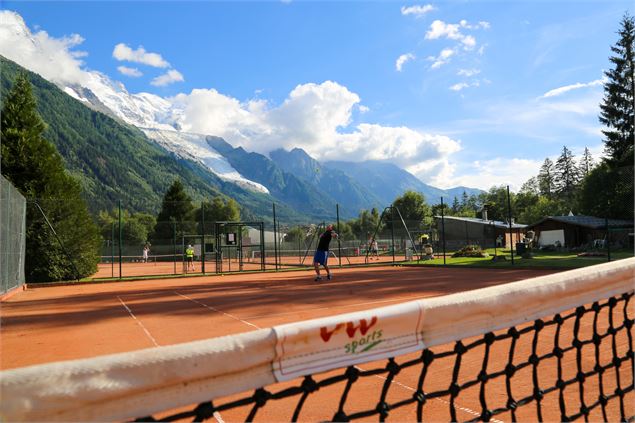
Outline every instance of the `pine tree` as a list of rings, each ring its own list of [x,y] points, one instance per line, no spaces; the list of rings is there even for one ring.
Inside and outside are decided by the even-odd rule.
[[[164,243],[165,244],[171,244],[174,237],[176,236],[177,240],[184,235],[190,235],[195,234],[196,229],[196,225],[194,213],[194,206],[190,197],[185,191],[184,187],[180,180],[176,179],[168,189],[165,194],[162,203],[162,207],[157,217],[157,221],[152,238],[154,244]]]
[[[46,126],[37,111],[31,85],[25,74],[17,77],[11,90],[3,102],[1,140],[1,173],[28,199],[27,216],[25,273],[28,282],[41,282],[72,279],[92,275],[97,269],[101,240],[97,226],[93,223],[81,194],[80,184],[66,173],[62,159],[54,146],[42,136]],[[57,233],[57,238],[44,219],[40,207]],[[58,237],[65,248],[61,247]]]
[[[586,178],[594,166],[594,162],[589,150],[586,146],[579,165],[580,176],[583,178]]]
[[[555,167],[556,174],[555,175],[555,182],[556,192],[570,198],[572,195],[579,181],[579,171],[576,165],[572,152],[564,145],[562,153],[556,162]]]
[[[458,199],[455,195],[453,202],[452,207],[451,209],[454,214],[458,213],[460,209],[460,204]]]
[[[618,33],[620,38],[610,50],[615,54],[608,59],[616,66],[604,73],[607,79],[604,85],[604,97],[600,106],[601,110],[599,120],[608,128],[602,131],[605,136],[605,150],[609,161],[614,167],[627,166],[633,167],[634,163],[633,141],[635,137],[635,75],[634,45],[635,41],[635,21],[633,17],[625,14],[622,20],[620,29]]]
[[[555,177],[554,173],[555,171],[553,162],[548,158],[546,158],[541,167],[538,177],[538,182],[540,194],[546,196],[547,198],[551,198],[555,190]]]

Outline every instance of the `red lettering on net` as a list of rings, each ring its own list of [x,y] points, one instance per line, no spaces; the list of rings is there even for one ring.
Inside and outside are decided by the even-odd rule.
[[[320,335],[324,342],[329,342],[333,334],[345,327],[348,338],[353,338],[358,328],[360,331],[361,335],[365,335],[371,327],[373,327],[377,322],[377,317],[373,316],[368,324],[367,319],[361,319],[359,322],[359,326],[355,326],[354,322],[340,323],[336,325],[334,329],[330,330],[326,327],[320,327]]]

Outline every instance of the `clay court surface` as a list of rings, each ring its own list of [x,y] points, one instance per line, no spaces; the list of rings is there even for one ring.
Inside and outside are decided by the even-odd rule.
[[[3,370],[30,365],[168,345],[250,331],[279,324],[390,305],[416,299],[475,289],[547,274],[554,271],[384,267],[335,269],[333,281],[314,282],[312,271],[247,274],[174,279],[163,279],[41,288],[30,287],[1,303],[1,366]],[[343,389],[342,385],[320,391],[308,399],[299,420],[327,420],[332,418]],[[371,409],[379,400],[384,379],[377,375],[360,382],[346,404]],[[270,404],[257,414],[258,421],[289,421],[298,397]],[[399,374],[390,396],[412,397],[419,373],[415,370]],[[461,394],[459,421],[478,417],[478,388]],[[448,387],[451,376],[451,365],[439,362],[428,376],[430,383]],[[448,404],[440,398],[426,405],[424,415],[435,420],[449,420]],[[482,351],[479,357],[464,360],[461,377],[474,378],[482,366]],[[505,364],[508,342],[491,351],[491,367],[502,369]],[[542,404],[550,410],[543,415],[544,420],[560,420],[555,393]],[[505,405],[504,384],[495,382],[487,394],[490,401],[504,401],[492,407]],[[391,421],[412,421],[416,419],[415,406],[393,411]],[[231,410],[221,415],[224,421],[234,421],[245,418],[249,410]],[[517,377],[528,380],[516,389],[531,390],[531,370]],[[536,420],[535,407],[527,405],[525,419]],[[554,379],[557,367],[545,365],[543,373]],[[597,381],[590,381],[587,390],[597,399]],[[529,343],[518,350],[525,361],[530,352]],[[631,391],[629,398],[627,415],[633,415],[633,396]],[[622,352],[627,348],[628,340],[622,339],[618,344]],[[575,376],[576,369],[572,363],[567,371]],[[610,415],[619,416],[617,404]],[[623,384],[632,383],[632,367],[629,377]],[[575,402],[578,395],[571,394],[571,401]],[[614,389],[608,381],[605,389]],[[372,365],[359,365],[363,369]]]

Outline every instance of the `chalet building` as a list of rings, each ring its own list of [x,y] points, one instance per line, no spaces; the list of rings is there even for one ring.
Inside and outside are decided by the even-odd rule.
[[[509,222],[467,217],[445,216],[442,223],[442,216],[435,216],[435,221],[439,244],[443,240],[442,235],[444,226],[446,249],[451,250],[455,250],[470,244],[476,244],[484,248],[494,248],[498,239],[498,246],[508,248],[508,246],[521,242],[525,235],[527,225],[512,222],[511,229],[510,228]]]
[[[606,219],[597,217],[580,215],[576,216],[571,215],[567,216],[548,216],[538,222],[527,226],[527,230],[535,231],[535,238],[538,246],[553,245],[557,243],[566,248],[591,247],[603,247],[608,240],[615,248],[622,248],[633,247],[633,234],[634,222],[626,220]],[[607,238],[607,223],[609,230]]]

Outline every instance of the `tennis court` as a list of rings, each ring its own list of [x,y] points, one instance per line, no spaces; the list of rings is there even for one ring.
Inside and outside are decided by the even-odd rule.
[[[289,323],[400,304],[410,301],[494,286],[555,273],[543,270],[518,270],[377,267],[336,269],[333,281],[313,282],[313,272],[305,271],[233,275],[35,288],[17,294],[2,304],[1,370],[62,360],[79,359],[201,340],[232,334],[242,334]],[[374,412],[354,417],[376,421],[378,412],[373,405],[412,401],[417,392],[421,370],[402,363],[423,361],[420,351],[400,355],[397,370],[367,370],[387,368],[385,359],[379,364],[371,361],[354,366],[363,376],[348,395],[346,410],[364,410],[369,408]],[[515,338],[504,338],[490,348],[488,342],[475,341],[473,356],[464,356],[460,372],[456,368],[454,343],[435,349],[436,359],[427,371],[426,392],[442,392],[452,384],[479,378],[483,371],[483,355],[489,356],[489,372],[503,371],[508,363],[508,351]],[[332,370],[319,379],[337,378],[339,384],[326,383],[302,405],[302,413],[294,416],[299,397],[281,398],[274,406],[261,408],[258,421],[331,420],[341,405],[343,387],[350,376],[342,377],[343,371]],[[505,382],[498,379],[490,382],[487,393],[481,393],[480,384],[472,383],[448,400],[432,394],[427,401],[424,415],[427,420],[470,420],[481,417],[481,406],[486,399],[493,410],[507,399]],[[603,410],[610,420],[618,420],[621,415],[633,416],[632,340],[621,332],[603,349],[598,348],[598,357],[625,356],[631,360],[617,365],[627,369],[621,385],[631,387],[623,395],[628,410],[620,410],[616,400]],[[550,347],[529,337],[529,342],[519,343],[516,349],[518,372],[514,396],[521,398],[532,395],[537,364],[521,366],[520,357],[543,356]],[[575,360],[549,357],[540,363],[540,378],[566,380],[581,372]],[[608,317],[602,319],[565,319],[561,343],[572,339],[572,333],[613,326]],[[252,406],[212,412],[217,421],[252,420]],[[542,420],[561,420],[558,394],[554,393],[542,400]],[[419,419],[412,407],[387,407],[386,412],[393,421],[411,421]],[[610,315],[633,318],[633,301],[622,300],[623,308],[610,309]],[[536,407],[521,407],[515,418],[536,420]],[[563,398],[568,402],[583,401],[586,394],[581,388],[575,395],[570,388]],[[589,377],[587,392],[597,397],[598,381]],[[277,384],[272,391],[277,392],[298,384],[296,380]],[[541,338],[552,338],[557,325],[549,323]],[[617,389],[609,380],[599,389],[612,392]],[[232,367],[230,355],[223,360],[214,365]],[[224,403],[243,398],[243,394],[224,399]],[[462,341],[467,347],[475,338],[468,338]],[[608,368],[605,373],[618,373],[616,369]],[[501,420],[512,420],[508,412]],[[518,308],[522,308],[522,298],[518,298]],[[602,419],[602,414],[591,414],[596,418]],[[488,312],[496,316],[497,309]]]

